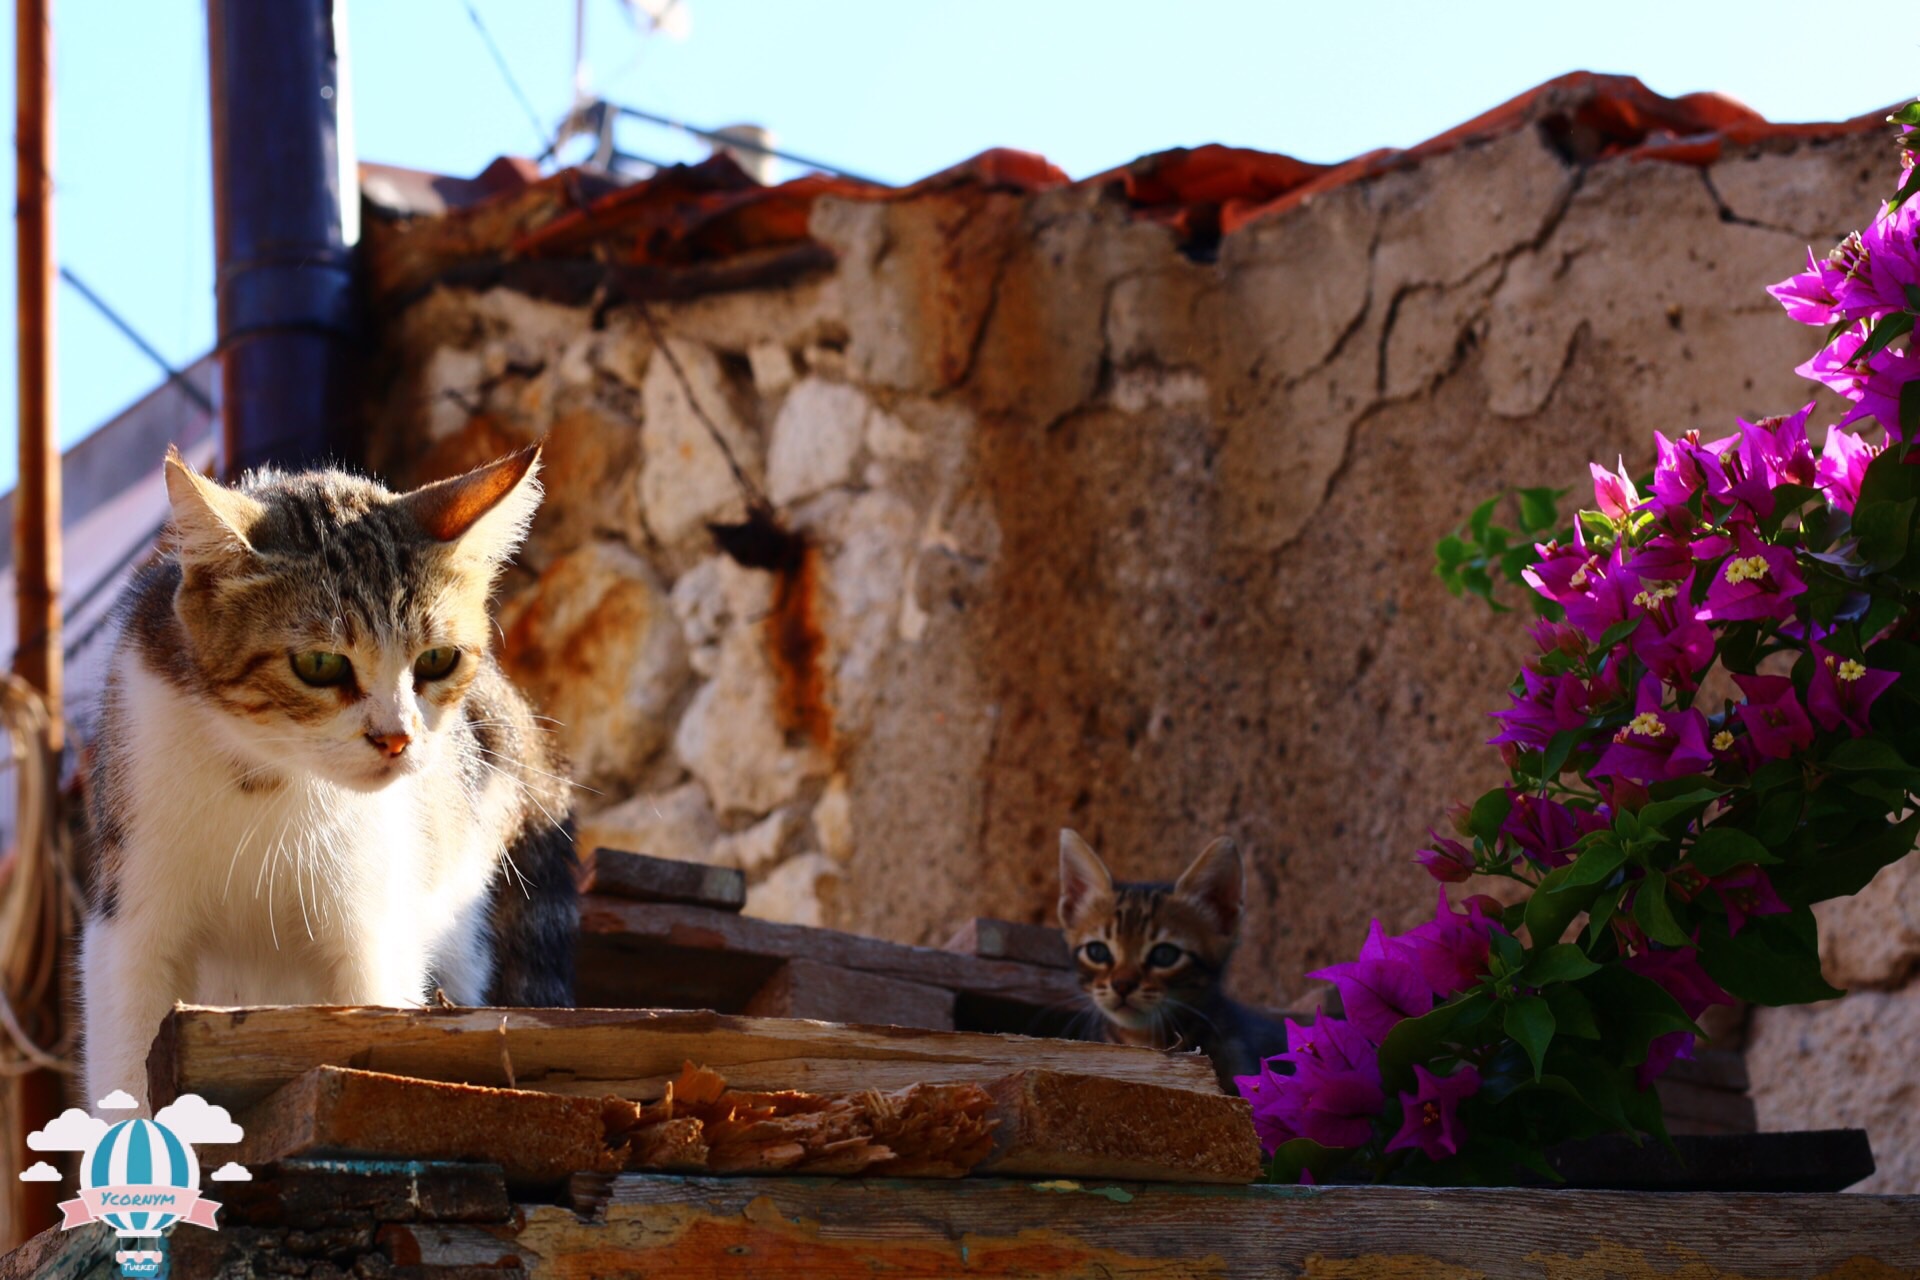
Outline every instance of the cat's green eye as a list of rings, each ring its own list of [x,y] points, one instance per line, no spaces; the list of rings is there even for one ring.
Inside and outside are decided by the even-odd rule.
[[[422,651],[416,658],[413,668],[415,678],[425,681],[439,680],[450,674],[458,664],[462,652],[457,647],[441,646]]]
[[[1174,967],[1182,958],[1181,948],[1169,943],[1161,943],[1154,946],[1147,955],[1147,964],[1151,967],[1164,969]]]
[[[1090,963],[1096,965],[1108,965],[1112,963],[1113,957],[1109,948],[1104,942],[1095,941],[1084,944],[1081,950],[1083,957]]]
[[[317,687],[328,687],[342,684],[352,677],[352,664],[344,654],[321,651],[305,651],[290,655],[293,672],[306,684]]]

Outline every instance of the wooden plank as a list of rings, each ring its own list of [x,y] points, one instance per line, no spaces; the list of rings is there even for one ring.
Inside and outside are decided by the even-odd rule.
[[[979,1167],[981,1172],[1002,1175],[1241,1184],[1253,1182],[1262,1175],[1262,1155],[1246,1100],[1216,1093],[1174,1092],[1135,1082],[1096,1079],[1045,1071],[1024,1071],[986,1086],[995,1103],[995,1153]]]
[[[390,1226],[380,1236],[390,1254],[421,1266],[521,1266],[532,1280],[584,1274],[672,1275],[679,1280],[719,1280],[749,1273],[825,1277],[917,1276],[1348,1277],[1672,1279],[1675,1275],[1764,1276],[1787,1280],[1920,1275],[1920,1197],[1676,1194],[1367,1187],[1208,1187],[1090,1182],[975,1179],[944,1183],[879,1180],[654,1177],[622,1176],[611,1185],[605,1215],[585,1222],[569,1208],[527,1205],[518,1228]]]
[[[510,1185],[558,1184],[578,1170],[612,1172],[624,1167],[628,1147],[622,1137],[635,1123],[637,1107],[614,1099],[557,1096],[538,1092],[429,1081],[333,1066],[317,1066],[286,1084],[246,1112],[239,1162],[252,1166],[318,1153],[442,1161],[473,1161],[500,1166]]]
[[[640,901],[694,905],[736,913],[744,906],[746,892],[745,875],[738,869],[658,858],[638,853],[600,847],[589,853],[581,864],[579,883],[581,893],[599,893]]]
[[[841,932],[772,922],[698,907],[670,904],[632,902],[598,895],[581,901],[581,933],[623,946],[665,947],[678,954],[677,963],[696,963],[703,953],[725,953],[779,961],[798,958],[949,989],[959,994],[1005,1000],[1043,1009],[1076,1002],[1083,998],[1075,978],[1067,972],[1002,960],[986,959],[930,948],[908,946]],[[623,1003],[650,1004],[649,973],[631,971],[602,976],[625,984]]]
[[[219,1218],[222,1227],[244,1226],[309,1228],[349,1226],[367,1222],[438,1221],[505,1222],[513,1213],[503,1170],[494,1164],[313,1157],[291,1159],[253,1169],[251,1181],[222,1183],[216,1197],[223,1205]]]
[[[518,1087],[553,1093],[615,1095],[641,1101],[656,1100],[688,1060],[713,1068],[739,1089],[799,1089],[822,1093],[901,1088],[915,1083],[984,1083],[1017,1068],[1050,1069],[1212,1093],[1218,1086],[1204,1058],[1105,1044],[736,1017],[696,1011],[497,1009],[391,1009],[360,1007],[280,1006],[233,1009],[177,1005],[164,1022],[148,1059],[149,1095],[158,1107],[189,1090],[233,1111],[253,1103],[317,1065],[332,1065],[493,1087],[508,1087],[507,1061]]]
[[[1743,1053],[1730,1050],[1697,1048],[1695,1058],[1675,1060],[1660,1079],[1683,1082],[1705,1088],[1714,1088],[1745,1094],[1751,1087]]]
[[[1726,1191],[1779,1193],[1841,1191],[1873,1175],[1875,1165],[1866,1133],[1858,1129],[1704,1136],[1674,1135],[1672,1153],[1652,1142],[1637,1146],[1625,1137],[1607,1136],[1568,1144],[1548,1152],[1546,1159],[1570,1187],[1625,1191],[1685,1191],[1705,1184]]]
[[[788,960],[746,1005],[743,1012],[750,1016],[807,1019],[948,1031],[954,1030],[955,993],[945,989],[799,959]]]
[[[1063,933],[1058,928],[987,918],[974,918],[961,927],[945,945],[946,950],[982,958],[1007,960],[1049,968],[1069,970],[1074,966]]]

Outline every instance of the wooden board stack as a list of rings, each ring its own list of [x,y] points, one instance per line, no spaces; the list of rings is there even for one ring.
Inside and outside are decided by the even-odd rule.
[[[242,1163],[261,1164],[320,1154],[390,1159],[480,1161],[500,1165],[514,1186],[551,1186],[572,1176],[645,1169],[711,1173],[768,1172],[944,1177],[990,1172],[1243,1184],[1259,1176],[1260,1154],[1245,1101],[1220,1095],[1205,1059],[1101,1044],[672,1011],[395,1009],[294,1006],[236,1009],[176,1006],[149,1057],[149,1092],[157,1107],[189,1091],[229,1110],[247,1131]]]

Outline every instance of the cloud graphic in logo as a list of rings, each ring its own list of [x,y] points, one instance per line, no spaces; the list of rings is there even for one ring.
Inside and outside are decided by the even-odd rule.
[[[153,1116],[154,1121],[170,1130],[183,1141],[193,1145],[238,1143],[244,1135],[241,1127],[232,1121],[229,1113],[225,1108],[208,1103],[197,1094],[185,1094]]]
[[[106,1121],[94,1118],[79,1108],[70,1108],[44,1127],[28,1136],[27,1143],[30,1149],[38,1151],[86,1151],[107,1131],[108,1125]]]
[[[123,1090],[115,1090],[106,1097],[97,1101],[95,1105],[99,1110],[136,1110],[140,1106],[139,1101]]]
[[[228,1162],[209,1175],[210,1180],[224,1182],[239,1182],[252,1180],[252,1175],[246,1168],[235,1162]]]
[[[19,1180],[33,1182],[55,1182],[63,1180],[60,1173],[54,1166],[42,1160],[19,1174]]]

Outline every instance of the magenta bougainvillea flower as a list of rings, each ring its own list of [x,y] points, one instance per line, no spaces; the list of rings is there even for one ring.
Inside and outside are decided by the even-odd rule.
[[[1403,1126],[1386,1145],[1385,1150],[1418,1149],[1435,1161],[1458,1153],[1463,1132],[1458,1115],[1460,1105],[1479,1091],[1481,1081],[1478,1071],[1469,1064],[1463,1064],[1448,1076],[1437,1076],[1419,1064],[1414,1066],[1417,1088],[1413,1093],[1400,1093],[1403,1110]]]
[[[1577,526],[1573,543],[1563,544],[1556,541],[1535,546],[1540,559],[1523,572],[1523,578],[1534,590],[1547,599],[1560,604],[1586,593],[1591,575],[1601,565],[1601,558],[1589,551]]]
[[[1717,892],[1727,912],[1729,935],[1737,935],[1750,917],[1790,913],[1791,909],[1779,895],[1764,870],[1758,866],[1750,865],[1738,868],[1710,881],[1710,887]]]
[[[1434,919],[1390,940],[1388,945],[1409,959],[1425,980],[1433,995],[1443,999],[1476,984],[1486,971],[1492,933],[1505,931],[1494,918],[1470,902],[1464,911],[1452,910],[1443,887],[1439,892]]]
[[[1633,481],[1628,475],[1623,460],[1620,460],[1616,471],[1610,472],[1596,463],[1589,463],[1592,478],[1597,508],[1611,519],[1623,520],[1640,504],[1640,498]]]
[[[1749,525],[1737,528],[1734,550],[1716,570],[1699,617],[1705,620],[1720,622],[1757,619],[1780,620],[1793,616],[1793,598],[1806,591],[1806,585],[1796,566],[1793,550],[1764,543]]]
[[[1625,567],[1622,551],[1618,547],[1607,559],[1584,570],[1584,580],[1576,573],[1569,584],[1578,588],[1561,601],[1568,621],[1582,632],[1591,643],[1599,644],[1607,631],[1633,615],[1633,600],[1644,591],[1641,576]]]
[[[1631,633],[1630,642],[1633,654],[1668,685],[1686,692],[1697,687],[1697,676],[1710,664],[1716,651],[1711,629],[1701,620],[1693,603],[1695,573],[1689,568],[1677,580],[1647,579],[1632,603],[1642,611],[1642,623]]]
[[[1701,772],[1711,764],[1706,718],[1697,708],[1662,710],[1664,689],[1658,677],[1650,676],[1639,686],[1636,702],[1636,715],[1619,730],[1588,775],[1599,777],[1616,776],[1639,782],[1652,782]]]
[[[1845,276],[1844,270],[1834,262],[1817,258],[1809,248],[1808,253],[1809,269],[1767,288],[1767,292],[1780,302],[1790,318],[1803,324],[1823,326],[1831,325],[1841,315],[1833,292]]]
[[[1415,859],[1434,879],[1443,883],[1461,883],[1474,874],[1475,862],[1473,852],[1459,841],[1442,837],[1430,829],[1429,833],[1434,843],[1432,848],[1424,849],[1416,853]]]
[[[1588,714],[1589,691],[1581,678],[1572,675],[1546,676],[1527,669],[1522,671],[1523,692],[1511,694],[1512,707],[1490,715],[1502,724],[1502,732],[1487,741],[1491,744],[1511,743],[1533,749],[1545,749],[1557,732],[1585,727]]]
[[[1706,470],[1712,456],[1702,444],[1698,432],[1686,432],[1672,441],[1656,430],[1656,465],[1653,489],[1655,502],[1661,508],[1684,508],[1693,495],[1705,487],[1707,482]]]
[[[1500,831],[1530,858],[1543,867],[1554,868],[1570,861],[1578,841],[1588,833],[1606,828],[1606,820],[1587,810],[1573,808],[1541,795],[1515,793],[1511,787],[1512,806]]]
[[[1384,1106],[1387,1098],[1381,1087],[1376,1046],[1346,1021],[1318,1012],[1310,1026],[1287,1019],[1288,1052],[1261,1064],[1259,1075],[1235,1078],[1240,1092],[1250,1101],[1254,1124],[1264,1146],[1270,1151],[1298,1136],[1329,1146],[1352,1146],[1368,1140],[1372,1121]]]
[[[1742,508],[1761,518],[1771,515],[1775,504],[1773,490],[1785,483],[1813,485],[1816,466],[1804,426],[1814,406],[1811,402],[1795,415],[1766,419],[1758,423],[1741,422],[1739,434],[1706,446],[1711,457],[1703,464],[1710,496],[1729,507]]]
[[[1845,725],[1855,738],[1869,733],[1869,713],[1873,703],[1898,679],[1898,673],[1868,668],[1861,661],[1836,654],[1816,643],[1811,646],[1814,664],[1808,695],[1808,709],[1823,729],[1833,730]]]
[[[1401,1020],[1429,1012],[1433,1005],[1431,988],[1423,972],[1405,948],[1393,946],[1376,918],[1357,959],[1317,970],[1306,975],[1310,979],[1329,981],[1339,992],[1347,1021],[1377,1043]]]
[[[1882,450],[1870,444],[1853,432],[1835,428],[1829,432],[1818,464],[1816,483],[1834,507],[1852,514],[1857,503],[1861,482],[1868,465]]]
[[[1812,745],[1814,728],[1799,700],[1791,680],[1785,677],[1756,675],[1734,675],[1733,680],[1747,698],[1736,710],[1757,752],[1764,757],[1783,759]]]
[[[1625,958],[1625,968],[1657,983],[1675,999],[1689,1018],[1697,1018],[1709,1008],[1733,1003],[1733,998],[1700,967],[1697,948],[1665,948],[1651,947]]]
[[[1900,393],[1906,384],[1920,377],[1920,358],[1891,345],[1862,360],[1858,358],[1866,337],[1857,329],[1844,333],[1795,370],[1804,377],[1826,386],[1854,403],[1833,427],[1838,430],[1869,416],[1877,420],[1886,430],[1890,439],[1904,439],[1899,416]]]

